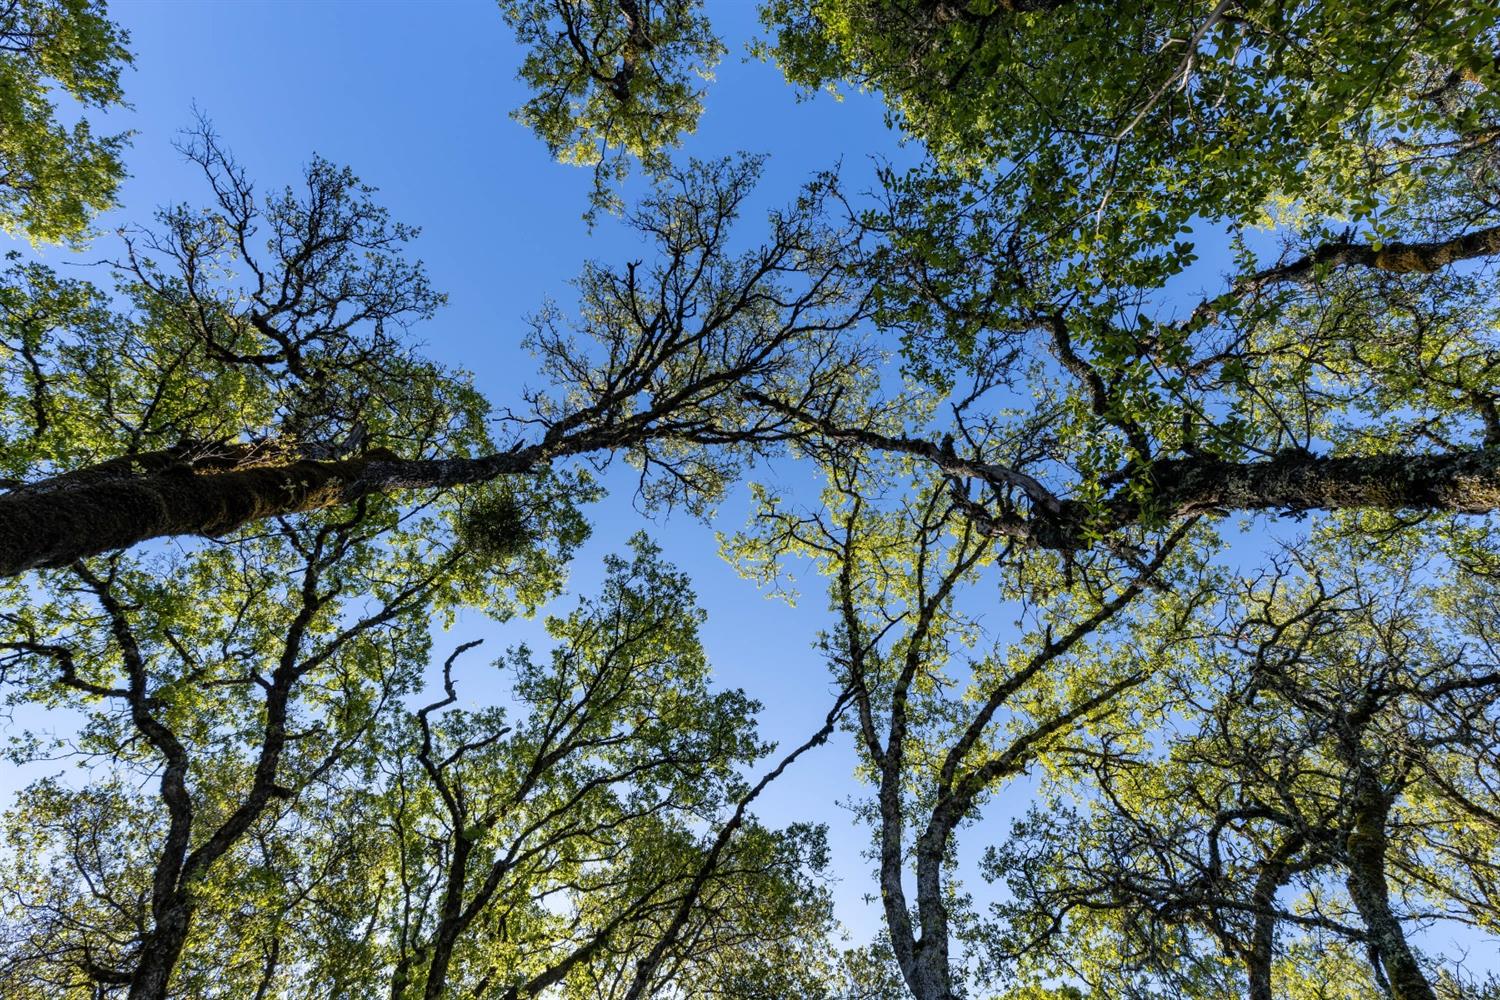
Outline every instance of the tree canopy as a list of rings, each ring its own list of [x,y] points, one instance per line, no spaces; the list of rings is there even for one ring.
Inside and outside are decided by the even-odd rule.
[[[1500,992],[1500,966],[1466,964],[1463,940],[1500,941],[1500,550],[1491,531],[1500,505],[1500,7],[1491,3],[1011,0],[764,0],[752,52],[802,94],[870,92],[917,155],[857,191],[832,163],[778,210],[750,213],[764,158],[679,155],[712,100],[711,70],[727,52],[711,7],[687,0],[502,0],[528,98],[514,113],[556,159],[593,170],[590,218],[614,212],[644,248],[639,259],[583,263],[573,309],[547,304],[528,321],[535,387],[498,399],[422,346],[420,330],[444,304],[400,223],[351,169],[314,155],[293,184],[260,188],[205,119],[180,140],[202,192],[119,234],[101,271],[67,273],[17,249],[0,279],[0,682],[10,703],[73,720],[64,736],[15,735],[16,763],[71,757],[78,774],[39,777],[10,804],[0,860],[0,984],[15,997],[548,997],[920,1000],[1150,997],[1480,999]],[[713,679],[691,583],[643,533],[620,542],[593,597],[570,590],[567,574],[612,455],[633,467],[639,507],[717,519],[724,557],[768,589],[826,588],[824,724],[793,746],[764,743],[754,721],[780,708]],[[124,141],[57,124],[48,87],[101,109],[120,102],[127,36],[99,3],[12,0],[0,21],[0,226],[36,241],[79,240],[113,199]],[[764,823],[753,811],[764,790],[826,744],[852,746],[852,818],[869,832],[868,864],[830,855],[824,826]],[[552,648],[513,645],[483,677],[474,646],[442,631],[463,615],[502,626],[539,613]],[[828,886],[866,877],[881,928],[870,940],[846,940]],[[743,526],[717,513],[731,496],[751,507]]]
[[[91,0],[8,0],[0,9],[0,231],[46,243],[82,238],[95,214],[114,205],[116,190],[123,176],[123,135],[97,136],[86,118],[69,125],[59,119],[52,94],[59,91],[84,108],[107,108],[123,103],[121,72],[129,64],[128,35],[108,18],[104,3]]]

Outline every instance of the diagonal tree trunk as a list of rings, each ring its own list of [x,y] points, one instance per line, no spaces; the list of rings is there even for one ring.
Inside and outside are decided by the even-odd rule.
[[[12,576],[30,569],[68,565],[81,558],[128,547],[156,538],[182,535],[219,536],[262,519],[349,504],[363,496],[407,489],[432,490],[494,479],[502,475],[527,471],[536,462],[536,448],[471,459],[402,460],[381,449],[358,457],[329,460],[267,458],[263,446],[228,446],[209,458],[194,458],[175,449],[105,462],[11,491],[0,497],[0,576]]]
[[[1207,455],[1158,460],[1144,470],[1146,501],[1117,490],[1094,505],[1062,497],[1037,478],[1018,468],[967,458],[955,452],[951,440],[938,442],[843,425],[810,410],[796,407],[758,392],[744,393],[748,400],[802,424],[810,435],[921,459],[941,470],[954,483],[956,504],[987,533],[1046,549],[1083,550],[1096,543],[1099,535],[1142,523],[1158,523],[1197,515],[1239,512],[1375,509],[1442,513],[1485,514],[1500,510],[1500,447],[1479,447],[1442,453],[1379,452],[1328,457],[1301,450],[1285,450],[1268,459],[1238,462]],[[998,511],[971,499],[964,489],[966,483],[979,483],[996,494],[1015,498]]]
[[[1303,451],[1287,451],[1267,461],[1232,462],[1206,456],[1159,461],[1151,467],[1152,486],[1148,503],[1119,496],[1095,505],[1049,496],[1041,498],[1023,514],[992,515],[976,503],[965,503],[965,509],[987,532],[1043,548],[1067,551],[1085,549],[1100,535],[1133,525],[1205,514],[1264,511],[1402,510],[1437,513],[1484,514],[1500,510],[1500,448],[1480,448],[1443,454],[1380,453],[1323,458]],[[941,467],[953,463],[953,476],[975,478],[1001,489],[1012,483],[1004,471],[932,455]]]

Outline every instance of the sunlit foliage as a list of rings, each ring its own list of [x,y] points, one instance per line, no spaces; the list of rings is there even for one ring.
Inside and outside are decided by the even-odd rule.
[[[60,120],[53,99],[60,93],[85,108],[105,109],[123,103],[120,74],[130,61],[127,35],[109,19],[103,0],[9,0],[0,6],[0,231],[40,242],[74,241],[83,237],[95,213],[114,206],[116,188],[126,172],[121,158],[125,135],[98,135],[86,117],[69,125]]]

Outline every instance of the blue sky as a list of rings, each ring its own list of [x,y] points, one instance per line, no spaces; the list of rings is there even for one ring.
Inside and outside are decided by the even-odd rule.
[[[121,210],[102,220],[101,229],[147,222],[156,206],[207,199],[199,174],[173,149],[174,138],[202,111],[263,191],[293,182],[312,153],[352,167],[397,219],[423,228],[415,250],[450,303],[413,332],[434,359],[468,368],[491,400],[504,406],[533,375],[534,365],[519,345],[527,315],[550,296],[566,307],[572,278],[586,258],[617,265],[647,254],[634,232],[606,218],[591,231],[582,219],[591,183],[588,171],[554,163],[538,140],[508,116],[528,95],[513,77],[521,55],[495,4],[488,2],[191,2],[115,0],[110,13],[129,30],[136,63],[123,80],[130,110],[109,115],[110,127],[135,131]],[[692,578],[710,618],[703,636],[720,683],[743,687],[766,705],[762,735],[794,747],[819,727],[831,702],[827,673],[813,642],[825,619],[821,582],[809,581],[798,608],[760,592],[718,557],[713,527],[680,515],[649,521],[634,506],[627,469],[609,499],[593,508],[594,538],[574,563],[570,591],[589,594],[600,576],[600,557],[644,527]],[[763,209],[788,202],[811,175],[841,162],[851,180],[871,175],[871,155],[902,158],[877,101],[864,97],[799,101],[774,67],[746,57],[745,43],[757,27],[750,0],[711,3],[714,24],[730,48],[709,90],[699,131],[684,145],[683,154],[709,159],[741,151],[771,154],[740,236],[756,240]],[[843,736],[786,774],[762,799],[757,812],[769,823],[821,820],[831,827],[840,914],[862,940],[874,929],[876,915],[860,901],[871,885],[860,853],[868,837],[835,802],[855,792],[852,751]],[[482,698],[495,675],[481,661],[522,640],[546,647],[536,623],[498,625],[470,617],[436,643],[439,657],[460,641],[483,635],[486,646],[468,659],[469,693]],[[116,251],[108,237],[77,258],[53,249],[41,256],[60,265],[97,260]],[[731,531],[744,521],[743,496],[728,502],[715,526]],[[66,720],[29,715],[15,725],[64,727]],[[13,772],[0,780],[0,800],[6,800],[24,778]],[[644,187],[638,180],[625,188],[627,200]]]
[[[520,56],[495,4],[488,2],[187,2],[116,0],[111,13],[129,29],[137,63],[123,81],[132,109],[109,116],[111,126],[135,130],[121,210],[105,226],[147,221],[155,205],[205,200],[201,179],[172,147],[173,137],[202,111],[263,190],[294,181],[313,152],[348,166],[375,187],[394,218],[423,227],[416,251],[450,304],[414,331],[433,358],[474,371],[481,389],[500,406],[512,400],[535,369],[518,342],[526,329],[523,317],[550,296],[567,305],[570,279],[587,257],[617,264],[646,254],[632,233],[607,218],[591,231],[582,219],[591,182],[587,171],[555,164],[535,137],[507,116],[527,95],[513,77]],[[807,581],[798,608],[760,592],[718,557],[714,527],[681,516],[650,522],[633,505],[627,474],[609,499],[594,508],[595,535],[574,566],[572,590],[587,594],[599,577],[599,558],[641,527],[649,529],[673,562],[690,573],[710,617],[704,637],[721,684],[742,686],[765,704],[763,735],[794,746],[820,725],[831,698],[827,672],[813,642],[827,620],[820,581]],[[854,187],[870,175],[870,157],[908,158],[884,125],[881,105],[865,95],[799,101],[775,68],[745,56],[744,45],[757,28],[752,0],[710,0],[712,20],[730,48],[708,93],[704,118],[682,153],[707,159],[741,151],[770,154],[755,206],[741,226],[744,239],[756,238],[758,209],[786,202],[812,174],[841,162]],[[874,886],[861,853],[869,837],[836,802],[857,792],[848,737],[841,735],[774,784],[757,811],[770,823],[815,819],[830,824],[839,912],[859,940],[868,939],[878,923],[874,909],[860,901]],[[483,635],[489,656],[522,639],[542,644],[537,626],[463,620],[454,635],[438,637],[439,657],[459,641]],[[730,532],[743,523],[745,500],[737,495],[725,507],[715,525]],[[1224,259],[1209,247],[1196,271],[1209,285]],[[964,857],[977,854],[985,838],[981,829],[964,835]],[[9,798],[20,775],[0,776],[0,803]],[[111,254],[107,239],[77,261]],[[986,821],[997,834],[1005,822],[997,809]],[[60,264],[70,256],[54,249],[44,257]]]

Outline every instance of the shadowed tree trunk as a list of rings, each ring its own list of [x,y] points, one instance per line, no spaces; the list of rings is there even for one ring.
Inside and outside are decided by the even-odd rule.
[[[1150,468],[1154,486],[1149,507],[1131,498],[1110,498],[1097,505],[1039,495],[1027,513],[994,514],[975,502],[960,503],[985,532],[1047,549],[1067,551],[1087,549],[1098,535],[1137,524],[1205,514],[1263,511],[1403,510],[1438,513],[1483,514],[1500,510],[1500,448],[1487,448],[1444,454],[1381,454],[1323,457],[1302,451],[1285,451],[1271,460],[1237,463],[1206,456],[1159,461]],[[968,463],[933,450],[933,458],[955,477],[974,477],[998,489],[1012,484],[1013,474],[1002,468]],[[927,443],[901,441],[891,450],[914,451],[909,445]]]
[[[1304,280],[1319,268],[1364,267],[1395,274],[1433,273],[1455,262],[1500,254],[1500,226],[1493,226],[1445,239],[1427,242],[1390,242],[1378,248],[1370,244],[1345,241],[1330,242],[1295,260],[1257,273],[1241,285],[1237,291],[1254,290],[1279,282]]]
[[[1354,815],[1354,823],[1346,842],[1348,860],[1347,889],[1368,930],[1372,957],[1384,973],[1392,1000],[1437,1000],[1412,951],[1400,923],[1391,909],[1386,875],[1387,825],[1391,798],[1380,789],[1372,776],[1362,774]]]
[[[0,495],[0,575],[9,576],[34,568],[66,566],[81,558],[128,547],[156,538],[181,535],[221,536],[261,519],[348,504],[364,496],[406,489],[436,489],[489,480],[531,468],[537,448],[473,459],[400,460],[385,450],[333,461],[268,459],[264,446],[226,446],[208,457],[195,458],[187,449],[174,449],[104,462]]]
[[[1059,501],[1055,513],[1043,507],[1032,511],[1027,537],[1044,548],[1081,548],[1092,515],[1094,526],[1118,528],[1157,516],[1178,517],[1199,513],[1370,509],[1482,514],[1500,509],[1500,448],[1484,448],[1445,454],[1381,453],[1323,458],[1304,451],[1286,451],[1267,461],[1235,463],[1205,456],[1156,462],[1151,471],[1155,484],[1151,512],[1132,500],[1108,500],[1097,514],[1079,502]]]
[[[390,225],[349,173],[318,160],[307,171],[308,196],[258,209],[248,180],[207,131],[189,151],[211,181],[220,203],[214,212],[173,215],[173,229],[131,245],[132,292],[178,324],[168,337],[142,316],[117,324],[69,302],[86,293],[40,272],[7,273],[0,287],[35,327],[27,336],[51,350],[26,348],[7,374],[38,408],[32,425],[8,431],[79,435],[16,462],[0,500],[0,577],[74,561],[162,537],[225,535],[264,519],[346,505],[375,494],[441,490],[539,469],[564,456],[629,450],[661,497],[714,491],[738,462],[724,451],[769,446],[791,437],[790,421],[743,400],[750,389],[820,407],[875,357],[861,339],[846,336],[866,315],[866,295],[827,246],[842,240],[824,221],[816,193],[774,218],[769,239],[743,252],[730,252],[731,225],[759,173],[758,160],[723,161],[672,174],[629,220],[659,249],[649,270],[634,261],[618,272],[590,263],[578,283],[586,319],[575,329],[549,311],[525,338],[549,389],[525,391],[517,409],[497,408],[492,416],[524,440],[495,447],[475,440],[472,420],[481,404],[466,378],[429,364],[386,332],[429,313],[438,305],[420,269],[399,256],[408,230]],[[201,234],[227,227],[254,288],[224,288],[205,279],[199,262],[217,252]],[[100,385],[79,377],[78,348],[103,357],[132,356],[138,374],[109,373]],[[204,415],[241,385],[270,409],[252,418],[233,407]],[[259,225],[285,235],[266,261],[247,250]],[[171,399],[138,415],[117,399]],[[121,431],[94,441],[90,424]],[[68,465],[100,453],[110,457],[82,467]]]
[[[403,460],[383,450],[341,460],[266,461],[255,446],[230,446],[203,460],[172,450],[113,460],[13,490],[0,497],[0,575],[12,576],[30,569],[67,565],[80,558],[124,548],[162,536],[221,536],[261,519],[343,505],[369,494],[449,488],[528,471],[545,463],[540,445],[477,458]],[[1158,488],[1150,513],[1131,500],[1106,501],[1100,509],[1066,499],[1037,504],[1026,516],[996,517],[971,509],[986,531],[1052,549],[1086,548],[1089,530],[1120,528],[1153,517],[1242,511],[1378,509],[1482,514],[1500,509],[1500,449],[1489,448],[1443,455],[1381,454],[1327,458],[1289,451],[1268,462],[1233,463],[1205,457],[1158,462],[1153,470]],[[973,466],[922,442],[888,439],[873,444],[924,453],[961,473],[1002,485],[1005,471]]]
[[[1275,908],[1277,892],[1285,885],[1292,870],[1292,860],[1305,843],[1301,835],[1292,835],[1273,851],[1255,881],[1251,901],[1255,908],[1251,938],[1243,953],[1248,985],[1248,1000],[1274,1000],[1272,989],[1272,975],[1275,952],[1276,932],[1279,916]]]
[[[1042,548],[1066,551],[1088,549],[1100,534],[1135,525],[1198,515],[1256,511],[1289,511],[1368,509],[1483,514],[1500,510],[1500,447],[1484,447],[1441,453],[1380,452],[1326,458],[1301,449],[1287,449],[1266,460],[1234,462],[1207,455],[1158,460],[1148,467],[1149,499],[1145,503],[1117,492],[1093,505],[1059,496],[1034,476],[1007,465],[968,458],[955,452],[950,439],[938,442],[847,426],[803,408],[791,406],[752,390],[745,395],[755,403],[805,425],[809,434],[878,450],[909,455],[931,462],[953,480],[957,505],[988,535],[1007,538]],[[962,487],[976,481],[997,495],[1014,496],[1016,501],[996,508],[971,500]]]

